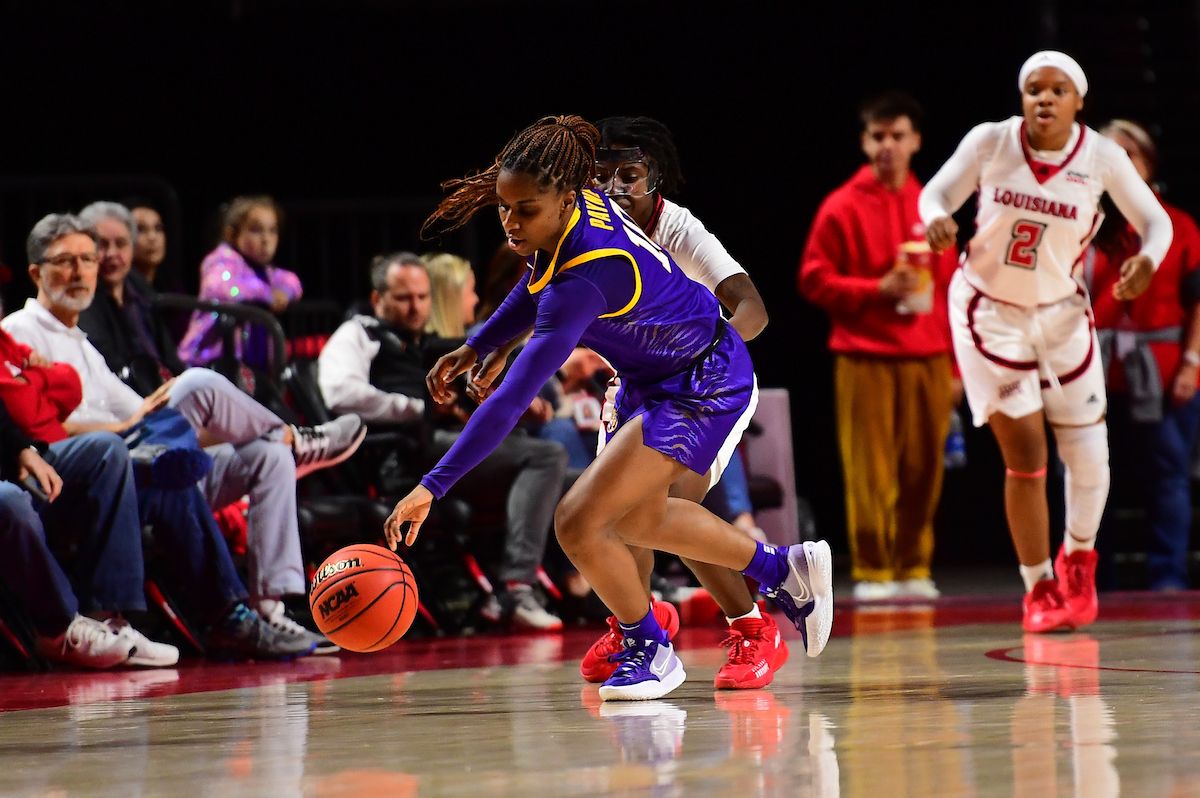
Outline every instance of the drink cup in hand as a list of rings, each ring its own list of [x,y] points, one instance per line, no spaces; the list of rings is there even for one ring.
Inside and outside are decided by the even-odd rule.
[[[932,311],[933,303],[933,255],[928,243],[924,241],[909,241],[901,244],[898,249],[896,267],[910,269],[917,277],[917,288],[899,301],[896,306],[897,312],[903,314],[925,314]]]

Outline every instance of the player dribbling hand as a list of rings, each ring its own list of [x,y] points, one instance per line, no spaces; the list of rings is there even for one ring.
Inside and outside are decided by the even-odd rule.
[[[411,547],[416,541],[420,528],[430,512],[433,496],[431,492],[422,485],[418,485],[406,496],[399,501],[385,522],[384,531],[389,548],[394,552],[403,536],[405,545]],[[407,535],[403,535],[402,527],[405,522],[410,523]]]

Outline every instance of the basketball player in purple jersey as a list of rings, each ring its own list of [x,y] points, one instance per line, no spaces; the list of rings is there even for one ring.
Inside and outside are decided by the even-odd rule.
[[[578,116],[546,117],[514,136],[488,170],[447,184],[451,190],[426,223],[458,227],[482,208],[496,203],[510,249],[529,259],[530,279],[518,284],[481,330],[462,347],[440,359],[428,377],[431,395],[438,401],[450,400],[449,382],[532,326],[534,332],[497,392],[473,414],[460,439],[409,495],[399,501],[384,527],[390,545],[413,544],[433,502],[482,459],[514,425],[533,396],[580,342],[607,358],[624,377],[623,394],[609,443],[558,505],[555,522],[560,545],[616,617],[625,636],[617,670],[599,689],[602,700],[657,699],[683,683],[684,668],[650,608],[651,600],[628,546],[651,548],[740,571],[758,581],[801,632],[807,655],[816,657],[827,643],[832,621],[831,555],[826,542],[809,542],[779,549],[754,541],[695,502],[669,498],[668,490],[687,471],[708,474],[714,463],[727,462],[752,413],[756,391],[752,367],[745,345],[721,317],[715,296],[687,278],[664,250],[647,238],[618,206],[590,187],[599,135],[595,127]]]

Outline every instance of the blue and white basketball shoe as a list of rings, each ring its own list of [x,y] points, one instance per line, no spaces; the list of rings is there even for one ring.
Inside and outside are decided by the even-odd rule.
[[[773,587],[759,586],[763,593],[774,601],[801,633],[806,652],[809,657],[816,657],[824,650],[830,635],[833,616],[832,561],[830,546],[824,541],[808,541],[778,550],[778,556],[787,556],[788,574],[782,583]]]
[[[599,687],[599,695],[602,700],[650,700],[660,698],[670,693],[684,682],[686,673],[671,644],[648,639],[638,639],[626,637],[623,642],[624,649],[611,657],[620,664],[612,676]]]

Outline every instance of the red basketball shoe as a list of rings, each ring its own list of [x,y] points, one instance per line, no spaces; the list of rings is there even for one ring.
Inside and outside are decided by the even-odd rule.
[[[716,674],[713,685],[718,689],[752,689],[764,687],[772,681],[774,673],[788,660],[789,652],[776,623],[768,613],[760,619],[744,618],[736,620],[731,624],[728,635],[721,644],[729,648],[727,661]]]
[[[623,649],[623,637],[616,616],[608,616],[609,631],[593,644],[580,662],[580,673],[586,681],[594,683],[604,682],[613,675],[619,663],[610,661],[609,657]],[[654,601],[653,606],[654,615],[671,641],[677,633],[680,625],[678,612],[672,603],[662,601]]]
[[[1073,625],[1077,627],[1094,623],[1098,613],[1098,599],[1095,583],[1095,578],[1098,560],[1097,552],[1093,550],[1081,550],[1068,555],[1063,545],[1056,558],[1054,568],[1056,573],[1060,590],[1070,611]]]
[[[1059,588],[1057,581],[1053,579],[1045,579],[1036,583],[1032,590],[1023,597],[1023,630],[1033,633],[1041,633],[1059,630],[1070,631],[1073,627],[1072,614]]]

